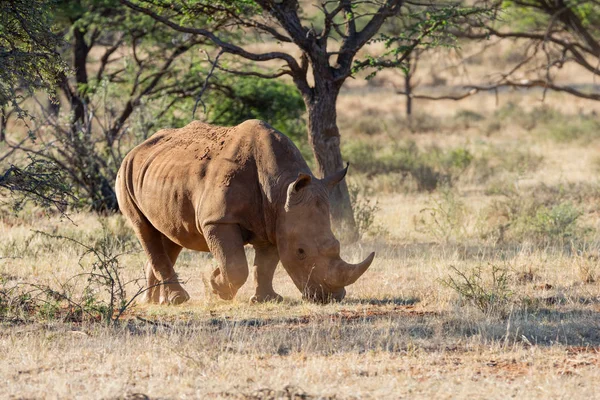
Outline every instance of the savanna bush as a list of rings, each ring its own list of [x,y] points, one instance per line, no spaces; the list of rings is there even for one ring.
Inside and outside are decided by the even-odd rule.
[[[483,115],[474,111],[469,110],[465,109],[461,109],[455,113],[453,120],[453,125],[455,129],[468,129],[473,126],[477,126],[480,122],[485,121],[486,117]]]
[[[418,218],[415,218],[415,230],[428,235],[441,242],[457,241],[465,237],[467,233],[467,225],[468,207],[455,189],[445,186],[429,198],[427,206],[421,210]]]
[[[451,272],[447,278],[441,280],[442,284],[454,290],[459,296],[463,303],[471,305],[487,316],[504,318],[509,314],[511,306],[515,303],[514,294],[511,288],[508,269],[493,264],[479,265],[469,270],[464,271],[453,266],[450,266]]]
[[[571,192],[558,188],[541,186],[527,191],[521,191],[515,188],[506,188],[484,213],[485,227],[483,231],[483,236],[493,238],[497,241],[527,242],[539,245],[563,245],[568,243],[583,242],[592,232],[594,228],[583,225],[581,218],[584,213],[583,205]]]
[[[420,113],[416,113],[408,117],[396,114],[397,113],[387,114],[381,113],[368,110],[368,111],[359,116],[348,121],[341,121],[340,126],[341,130],[357,135],[363,135],[372,136],[382,134],[390,134],[396,137],[409,134],[424,134],[444,131],[446,127],[443,119],[435,116]]]
[[[466,179],[475,183],[481,184],[491,181],[495,178],[510,174],[519,176],[536,171],[542,164],[544,157],[527,149],[522,149],[517,146],[486,146],[478,149],[475,153],[476,154],[466,175]]]
[[[540,137],[550,139],[559,142],[580,142],[584,143],[600,138],[600,121],[594,112],[587,113],[581,112],[577,114],[566,114],[552,107],[544,105],[527,110],[518,104],[513,102],[509,102],[494,113],[489,120],[489,133],[492,133],[503,128],[510,126],[514,126],[519,127]]]
[[[507,173],[521,175],[537,170],[543,161],[543,157],[528,150],[512,146],[508,148],[490,145],[476,147],[475,150],[462,146],[447,148],[436,146],[419,147],[415,142],[410,140],[385,144],[355,139],[344,143],[342,150],[343,155],[353,166],[354,170],[370,177],[377,176],[380,181],[384,175],[393,175],[399,182],[395,185],[383,185],[396,190],[434,191],[442,186],[453,186],[459,182],[482,184]]]
[[[474,157],[466,148],[456,148],[448,150],[444,150],[436,146],[432,146],[422,150],[412,141],[401,143],[395,143],[385,146],[355,140],[346,143],[342,150],[345,158],[351,162],[356,170],[369,176],[394,173],[400,173],[402,178],[410,178],[416,190],[421,191],[433,191],[442,184],[449,185],[453,184],[471,163]]]

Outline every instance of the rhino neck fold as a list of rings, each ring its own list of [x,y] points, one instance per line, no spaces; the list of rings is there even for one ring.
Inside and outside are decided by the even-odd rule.
[[[262,122],[260,132],[256,137],[254,155],[262,197],[264,222],[269,242],[277,245],[277,227],[279,218],[284,208],[288,185],[295,180],[300,172],[312,174],[302,155],[289,138]]]

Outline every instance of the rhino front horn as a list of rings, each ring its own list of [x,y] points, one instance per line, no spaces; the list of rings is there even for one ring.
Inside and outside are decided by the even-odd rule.
[[[375,254],[373,251],[365,260],[360,263],[356,264],[350,264],[343,261],[338,276],[342,277],[342,286],[347,286],[356,282],[369,267],[374,259]]]

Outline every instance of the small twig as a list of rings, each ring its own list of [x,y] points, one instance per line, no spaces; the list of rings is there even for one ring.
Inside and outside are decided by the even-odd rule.
[[[202,98],[203,95],[207,88],[208,88],[209,80],[212,76],[214,71],[217,66],[219,58],[225,51],[221,49],[213,61],[210,60],[210,56],[206,53],[208,61],[211,63],[211,67],[207,75],[203,86],[197,96],[193,109],[192,114],[192,118],[194,118],[199,103],[201,103],[203,107],[204,114],[206,114],[206,106]]]

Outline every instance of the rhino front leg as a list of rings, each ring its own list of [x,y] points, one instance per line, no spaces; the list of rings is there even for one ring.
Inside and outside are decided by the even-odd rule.
[[[211,252],[218,262],[220,266],[214,270],[211,275],[210,282],[213,292],[223,299],[230,300],[234,298],[239,288],[246,282],[248,275],[248,265],[244,250],[244,243],[239,225],[219,224],[209,225],[203,227],[203,232],[208,245]]]
[[[255,294],[249,301],[253,303],[271,301],[282,301],[284,298],[275,292],[272,285],[274,273],[279,262],[279,254],[276,246],[268,245],[254,245],[255,253],[253,274],[256,286]]]

